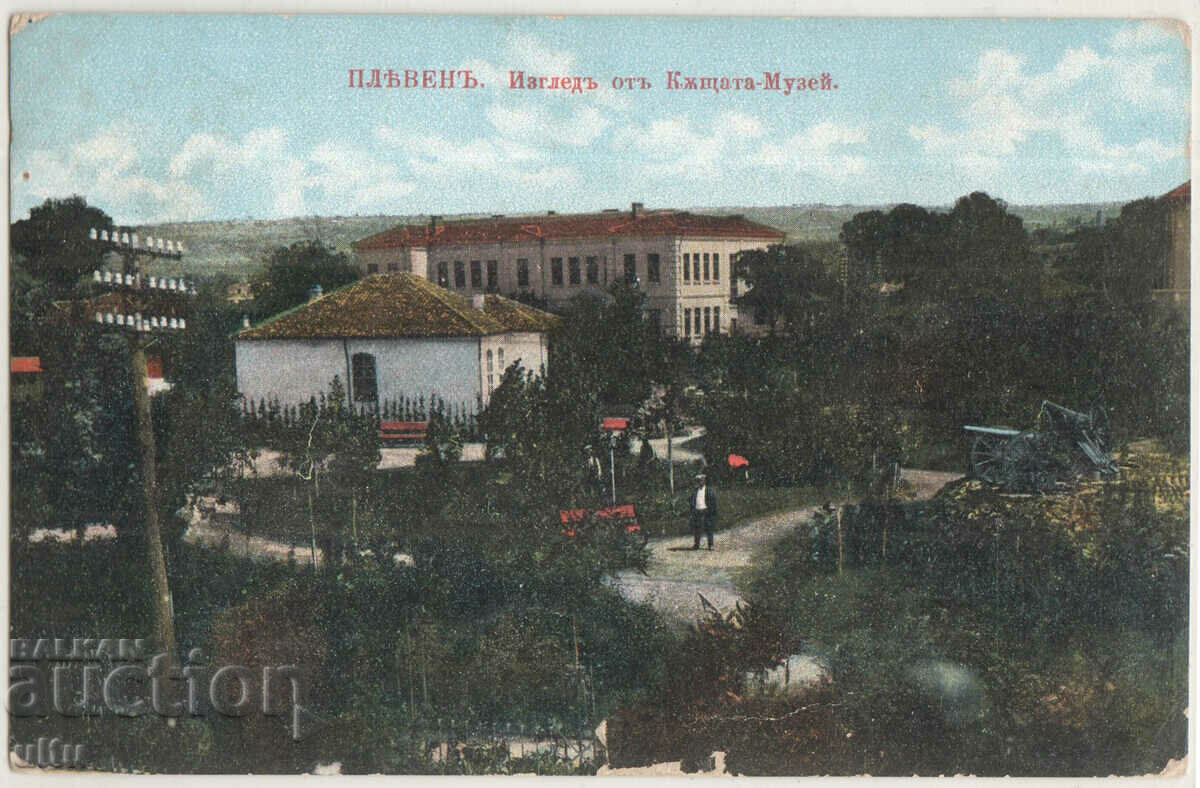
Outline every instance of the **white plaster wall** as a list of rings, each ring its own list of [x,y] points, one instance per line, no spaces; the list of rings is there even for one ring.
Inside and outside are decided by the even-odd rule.
[[[484,337],[480,343],[480,366],[484,405],[490,398],[491,392],[498,386],[506,369],[518,361],[523,368],[535,374],[541,374],[547,365],[547,341],[544,334],[524,332],[515,332]],[[487,354],[490,350],[492,354],[492,378],[489,387],[488,375]],[[503,361],[499,358],[503,350]]]
[[[479,339],[474,337],[459,338],[397,339],[361,339],[339,340],[239,340],[235,346],[238,390],[257,404],[262,398],[288,404],[301,403],[328,390],[330,381],[336,374],[345,386],[348,376],[346,354],[369,353],[375,356],[378,394],[381,400],[437,394],[449,403],[462,405],[474,411],[481,393],[479,374]]]
[[[347,344],[351,357],[356,353],[369,353],[375,356],[378,394],[381,401],[402,396],[415,397],[435,393],[449,404],[462,405],[472,412],[477,408],[480,393],[478,358],[479,339],[475,337],[447,337],[422,339],[348,339]]]
[[[345,385],[346,377],[346,362],[340,341],[324,340],[268,340],[252,341],[243,340],[235,342],[235,355],[238,391],[257,406],[262,400],[277,400],[282,404],[302,403],[328,390],[331,379],[337,374]]]

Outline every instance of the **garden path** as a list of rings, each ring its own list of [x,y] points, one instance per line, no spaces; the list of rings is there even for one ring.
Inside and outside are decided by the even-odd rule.
[[[716,533],[714,549],[693,551],[691,535],[650,539],[650,561],[645,576],[633,570],[623,571],[608,582],[630,601],[650,604],[674,624],[684,628],[704,615],[700,594],[720,610],[729,612],[740,598],[735,586],[740,573],[752,565],[758,552],[816,513],[816,508],[810,507],[779,512],[756,518],[730,529]],[[930,499],[943,485],[962,477],[961,473],[904,469],[901,476],[909,485],[906,497],[915,500]]]

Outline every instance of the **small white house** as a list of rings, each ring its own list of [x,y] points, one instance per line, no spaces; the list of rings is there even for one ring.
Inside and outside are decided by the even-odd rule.
[[[250,402],[276,401],[283,405],[304,403],[328,390],[334,376],[341,378],[353,403],[380,404],[407,398],[439,396],[447,404],[473,413],[482,402],[485,406],[507,367],[515,363],[536,373],[547,365],[547,332],[558,325],[558,317],[497,295],[458,296],[419,276],[400,273],[373,275],[239,332],[235,338],[238,391]]]

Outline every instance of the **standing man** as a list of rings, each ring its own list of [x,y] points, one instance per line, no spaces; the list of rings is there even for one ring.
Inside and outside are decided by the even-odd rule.
[[[714,542],[714,532],[718,512],[716,494],[707,484],[706,473],[700,473],[695,476],[697,488],[691,497],[691,523],[694,539],[693,551],[700,548],[701,530],[706,534],[708,550],[712,551]]]

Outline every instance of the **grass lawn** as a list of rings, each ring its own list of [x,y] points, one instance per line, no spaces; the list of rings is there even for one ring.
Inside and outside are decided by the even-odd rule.
[[[404,488],[411,483],[412,468],[376,472],[372,491],[365,491],[359,500],[359,529],[368,529],[370,520],[405,541],[426,532],[446,536],[460,530],[464,539],[478,540],[493,528],[479,525],[477,515],[487,507],[479,499],[493,471],[483,464],[465,463],[454,468],[447,480],[448,489],[456,489],[463,496],[471,504],[414,521],[411,511],[387,505],[388,499],[404,497]],[[234,527],[249,530],[252,534],[298,545],[307,545],[311,537],[306,488],[290,478],[257,479],[248,485],[247,510]],[[667,493],[665,473],[646,474],[634,480],[632,474],[619,487],[619,503],[635,503],[643,526],[650,537],[690,535],[689,500],[692,491],[690,473],[677,471],[675,495]],[[729,529],[753,518],[785,510],[815,506],[844,492],[814,486],[782,487],[732,482],[716,486],[720,502],[719,530]],[[318,537],[327,529],[322,523],[337,522],[348,529],[350,518],[350,501],[346,498],[331,500],[324,495],[315,503]]]

